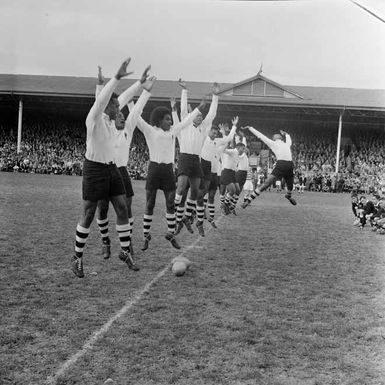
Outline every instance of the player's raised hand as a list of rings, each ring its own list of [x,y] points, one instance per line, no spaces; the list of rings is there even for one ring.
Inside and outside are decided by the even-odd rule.
[[[233,126],[237,126],[239,119],[239,117],[238,116],[234,117],[231,121]]]
[[[103,85],[105,81],[104,77],[102,73],[102,69],[101,66],[98,66],[98,85]]]
[[[156,77],[154,76],[150,76],[142,85],[143,87],[146,91],[151,92],[151,91],[156,80]]]
[[[178,83],[181,88],[186,89],[187,89],[186,82],[184,81],[180,78],[179,77]]]
[[[214,84],[213,82],[213,94],[218,95],[218,94],[220,91],[220,86],[219,84],[215,82]]]
[[[149,65],[144,71],[141,76],[140,83],[142,84],[146,82],[146,81],[149,76],[149,74],[148,73],[151,68],[151,65]]]
[[[171,97],[170,99],[170,103],[172,111],[176,111],[176,99],[175,97]]]
[[[128,76],[129,75],[134,73],[132,72],[127,72],[127,68],[131,60],[131,58],[128,58],[123,62],[118,70],[117,74],[115,76],[116,79],[119,80],[124,77]]]
[[[197,108],[198,108],[200,112],[203,112],[205,107],[207,103],[206,97],[204,96],[203,95],[201,102]]]

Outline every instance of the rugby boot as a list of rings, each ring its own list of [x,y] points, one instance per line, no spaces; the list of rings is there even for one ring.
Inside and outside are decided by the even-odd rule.
[[[127,264],[128,268],[134,271],[138,271],[139,269],[140,268],[136,265],[135,264],[129,251],[123,250],[121,250],[119,254],[119,259]]]
[[[76,255],[72,257],[71,265],[71,269],[76,276],[80,278],[83,278],[84,276],[83,266],[82,257],[77,257]]]
[[[111,255],[111,248],[110,244],[104,243],[102,245],[102,254],[104,259],[109,259]]]
[[[181,247],[177,241],[174,234],[169,232],[167,232],[166,236],[165,234],[165,239],[169,241],[173,247],[177,249],[181,249]]]
[[[242,203],[241,207],[244,209],[251,204],[251,200],[249,198],[245,198],[243,203]]]
[[[203,238],[205,235],[205,233],[203,225],[203,221],[197,221],[196,224],[197,230],[198,228],[198,232]]]
[[[292,205],[296,205],[297,203],[296,201],[291,195],[287,194],[286,193],[285,197]]]
[[[144,239],[143,245],[141,249],[143,251],[147,250],[149,246],[149,243],[151,239],[151,235],[149,234],[145,236]]]
[[[190,233],[194,233],[194,230],[192,228],[191,221],[189,217],[185,216],[184,216],[182,220],[184,225],[186,228]]]

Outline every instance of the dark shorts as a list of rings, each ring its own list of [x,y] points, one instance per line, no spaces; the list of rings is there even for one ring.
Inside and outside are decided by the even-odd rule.
[[[129,174],[128,173],[127,167],[123,166],[118,168],[122,178],[127,197],[131,197],[134,196],[131,179]]]
[[[291,161],[278,160],[272,172],[272,176],[273,175],[278,179],[289,179],[294,177],[293,170],[293,162]]]
[[[114,196],[125,195],[125,190],[122,178],[120,172],[115,164],[106,164],[95,162],[85,159],[83,166],[82,189],[82,194],[83,200],[94,201],[94,202],[99,200],[108,199]]]
[[[165,191],[172,191],[176,189],[176,184],[175,177],[173,169],[173,163],[165,164],[159,164],[155,162],[150,162],[149,164],[146,183],[145,190],[157,190],[159,189]]]
[[[185,175],[191,177],[201,178],[203,174],[200,159],[201,158],[197,155],[188,154],[184,153],[180,153],[179,155],[178,162],[178,176],[183,175]]]
[[[216,190],[220,184],[220,176],[215,173],[211,173],[211,179],[210,183],[209,190]]]
[[[223,169],[221,174],[220,183],[222,185],[228,186],[230,183],[236,183],[235,172],[235,170],[227,169]]]
[[[202,178],[210,181],[211,179],[211,162],[204,159],[201,159],[201,163],[202,175],[203,173]]]
[[[236,173],[235,178],[236,176],[236,183],[238,183],[241,187],[245,184],[247,176],[247,171],[242,170],[238,170]]]

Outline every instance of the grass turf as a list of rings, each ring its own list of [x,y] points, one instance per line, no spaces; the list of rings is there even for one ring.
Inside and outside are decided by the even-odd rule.
[[[187,274],[178,278],[167,271],[104,335],[56,380],[57,384],[96,385],[111,377],[119,384],[263,384],[271,385],[385,384],[385,279],[384,237],[371,232],[368,227],[362,231],[353,226],[349,195],[310,193],[298,196],[298,206],[292,207],[281,194],[266,192],[245,210],[238,208],[238,216],[221,217],[218,230],[211,230],[184,254],[194,263]],[[108,262],[101,259],[100,239],[95,222],[86,247],[84,261],[86,277],[81,280],[72,275],[69,263],[73,250],[74,234],[81,207],[81,178],[75,177],[14,174],[0,173],[0,180],[0,253],[1,257],[0,384],[42,384],[60,368],[66,360],[81,349],[92,333],[98,330],[163,269],[180,251],[173,249],[164,238],[166,227],[163,196],[159,192],[152,230],[153,239],[147,252],[141,253],[141,217],[144,207],[143,182],[136,182],[133,209],[136,221],[133,239],[140,271],[136,273],[129,270],[117,258],[118,248],[113,210],[110,211],[110,232],[113,242],[113,257]],[[199,235],[183,231],[178,238],[185,248],[194,243]]]

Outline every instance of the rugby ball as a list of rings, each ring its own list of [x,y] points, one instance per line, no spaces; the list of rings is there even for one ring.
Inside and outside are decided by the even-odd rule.
[[[175,257],[172,261],[172,265],[173,264],[176,262],[184,262],[186,266],[186,267],[188,270],[191,265],[191,261],[185,257],[181,256],[177,256],[179,257]]]
[[[173,272],[175,276],[183,276],[185,273],[187,269],[187,268],[186,264],[182,261],[177,261],[173,263],[172,268],[172,272]]]

